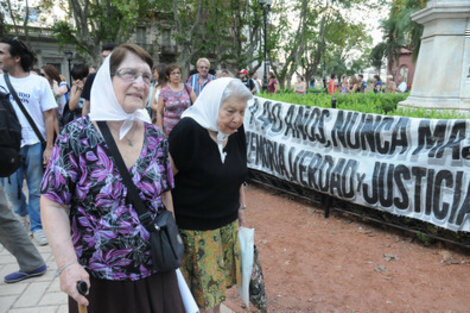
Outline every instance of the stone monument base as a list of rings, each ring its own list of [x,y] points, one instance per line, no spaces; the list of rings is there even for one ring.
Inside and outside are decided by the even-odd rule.
[[[412,20],[424,25],[423,34],[410,96],[398,105],[403,108],[421,108],[441,110],[453,110],[465,113],[470,113],[470,0],[430,0],[426,7],[412,15]]]
[[[399,102],[398,108],[411,109],[423,109],[421,108],[436,110],[441,110],[454,111],[458,113],[463,113],[468,116],[470,116],[470,99],[467,100],[458,98],[436,97],[414,97],[410,95],[406,100]]]

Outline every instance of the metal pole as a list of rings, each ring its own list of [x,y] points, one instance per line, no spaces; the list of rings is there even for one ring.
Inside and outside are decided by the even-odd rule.
[[[72,84],[71,68],[71,58],[68,58],[68,65],[69,81],[69,85],[71,88]]]
[[[263,13],[264,25],[264,65],[263,84],[262,88],[265,92],[267,89],[268,83],[267,74],[268,70],[267,61],[267,21],[268,5],[264,4],[262,4]]]
[[[73,51],[69,50],[65,50],[64,53],[67,59],[68,63],[68,68],[69,82],[69,86],[73,85],[72,84],[71,69],[71,62],[73,58],[74,54]]]

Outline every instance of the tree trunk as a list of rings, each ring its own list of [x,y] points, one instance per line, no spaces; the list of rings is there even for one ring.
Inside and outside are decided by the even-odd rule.
[[[11,2],[11,0],[7,0],[7,4],[8,10],[10,14],[10,18],[11,18],[13,23],[15,34],[18,38],[19,34],[20,36],[19,32],[19,28],[16,22],[16,19],[13,13]]]
[[[7,33],[5,21],[5,16],[2,11],[1,13],[0,11],[0,36],[1,38],[6,37]]]

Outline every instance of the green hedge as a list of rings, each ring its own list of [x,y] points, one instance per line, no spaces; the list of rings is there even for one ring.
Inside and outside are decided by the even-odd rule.
[[[351,110],[366,113],[371,113],[387,115],[393,115],[422,118],[452,119],[469,118],[463,114],[453,111],[441,111],[426,109],[411,109],[397,108],[398,103],[404,100],[408,97],[409,93],[401,94],[393,94],[358,93],[354,94],[340,94],[336,95],[337,100],[336,105],[337,109]],[[323,94],[312,94],[300,95],[290,92],[282,92],[279,94],[274,94],[264,93],[260,94],[261,97],[273,100],[302,105],[310,106],[314,106],[326,108],[331,108],[332,95]]]

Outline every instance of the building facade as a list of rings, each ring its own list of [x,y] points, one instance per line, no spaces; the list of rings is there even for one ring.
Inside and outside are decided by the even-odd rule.
[[[408,86],[408,90],[410,90],[414,75],[415,74],[416,64],[413,60],[413,52],[405,48],[402,48],[398,62],[395,59],[392,66],[392,72],[386,74],[394,76],[394,82],[398,85],[400,81],[400,77],[403,77]]]

